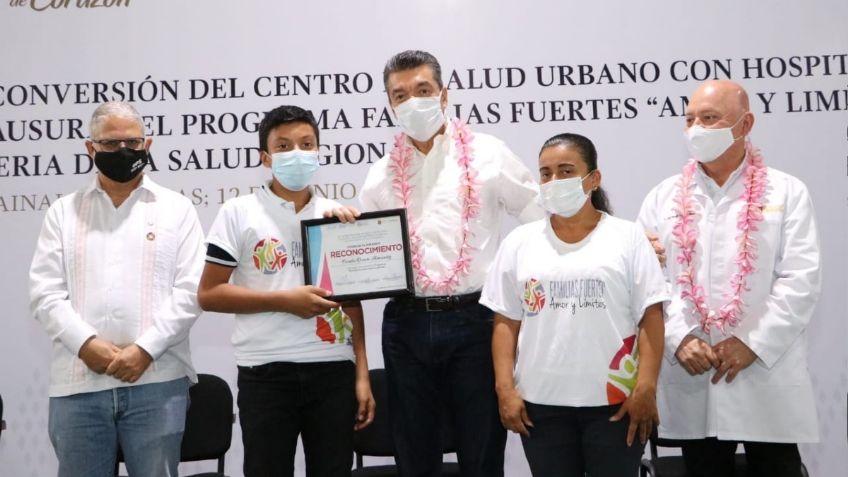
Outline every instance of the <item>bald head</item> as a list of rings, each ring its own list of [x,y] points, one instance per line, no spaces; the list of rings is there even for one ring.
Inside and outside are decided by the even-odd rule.
[[[734,137],[746,136],[752,128],[754,123],[753,114],[749,112],[749,100],[747,92],[736,82],[729,80],[711,80],[703,83],[694,91],[690,98],[686,113],[686,128],[697,125],[707,128],[733,128]]]
[[[725,108],[734,110],[740,114],[749,111],[749,100],[748,95],[742,86],[735,82],[730,80],[711,80],[703,83],[698,87],[692,95],[690,102],[695,101],[709,101],[722,104]]]
[[[723,134],[708,136],[710,140],[704,139],[704,133],[697,128],[710,129],[729,129],[733,140],[727,148],[716,157],[713,153],[705,154],[703,149],[692,154],[703,164],[709,162],[726,166],[727,172],[733,170],[744,158],[746,138],[753,128],[754,116],[749,110],[749,99],[747,93],[738,83],[728,80],[715,80],[702,83],[691,95],[686,112],[687,139],[690,143],[691,152],[695,138],[701,137],[697,141],[707,141],[701,148],[715,140],[722,141]],[[721,185],[726,178],[723,172],[714,177]]]

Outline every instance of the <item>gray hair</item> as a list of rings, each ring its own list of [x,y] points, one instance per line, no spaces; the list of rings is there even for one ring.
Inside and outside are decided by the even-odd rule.
[[[99,132],[99,128],[102,122],[111,117],[117,117],[135,120],[139,125],[142,131],[144,131],[144,124],[141,116],[135,108],[130,103],[115,101],[109,101],[98,106],[92,114],[89,126],[91,138],[95,138],[95,132]]]

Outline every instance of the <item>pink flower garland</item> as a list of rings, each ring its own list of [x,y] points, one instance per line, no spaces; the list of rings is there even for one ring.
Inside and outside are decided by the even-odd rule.
[[[681,249],[676,261],[684,266],[677,278],[677,284],[684,286],[680,297],[691,302],[700,318],[700,326],[707,334],[714,325],[724,333],[727,326],[734,327],[738,325],[744,304],[742,293],[748,290],[746,279],[754,270],[754,263],[757,257],[757,245],[753,234],[758,230],[757,224],[763,220],[762,201],[767,185],[767,171],[759,151],[748,142],[746,146],[748,165],[744,172],[745,189],[741,197],[746,203],[740,211],[737,220],[738,235],[736,239],[738,247],[735,260],[737,270],[732,277],[728,302],[717,311],[708,309],[703,287],[696,282],[697,272],[694,259],[698,236],[696,202],[692,197],[693,179],[698,163],[694,158],[686,164],[677,185],[677,193],[674,200],[678,220],[673,229],[674,244]]]
[[[461,170],[458,193],[462,204],[460,231],[460,244],[457,258],[444,277],[439,279],[430,275],[423,267],[423,250],[419,227],[410,212],[410,199],[413,187],[409,182],[409,169],[413,154],[413,147],[406,142],[406,134],[400,133],[395,137],[394,146],[390,154],[389,167],[393,173],[392,185],[396,196],[407,211],[413,269],[418,283],[424,290],[430,289],[442,295],[449,295],[453,293],[461,278],[469,273],[472,259],[469,241],[471,234],[469,220],[477,216],[480,210],[478,173],[470,167],[473,160],[473,134],[464,122],[457,119],[452,119],[453,130],[452,137],[455,144],[458,164]]]

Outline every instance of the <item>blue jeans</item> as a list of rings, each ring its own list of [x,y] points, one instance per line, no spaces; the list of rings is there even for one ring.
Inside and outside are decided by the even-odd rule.
[[[502,477],[506,432],[500,422],[495,391],[491,347],[493,312],[475,303],[450,311],[429,312],[418,310],[409,305],[391,301],[385,307],[382,331],[382,344],[387,376],[389,417],[395,443],[396,461],[402,476],[439,476],[441,471],[442,455],[441,422],[446,417],[452,424],[459,464],[463,477]]]
[[[59,462],[58,477],[113,477],[119,443],[123,452],[128,473],[133,477],[176,477],[187,408],[189,403],[189,381],[187,377],[166,382],[116,388],[109,390],[49,398],[49,435]]]
[[[525,401],[528,416],[534,425],[529,429],[530,435],[520,437],[533,477],[582,477],[587,474],[593,477],[636,477],[644,447],[637,437],[629,448],[626,443],[626,435],[629,424],[629,417],[612,423],[608,419],[616,413],[620,406],[577,407],[541,405]]]

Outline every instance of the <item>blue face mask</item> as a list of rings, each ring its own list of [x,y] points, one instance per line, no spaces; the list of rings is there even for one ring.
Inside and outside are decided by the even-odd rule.
[[[303,151],[296,149],[291,151],[276,153],[272,154],[272,171],[273,175],[278,182],[287,189],[293,191],[301,191],[308,185],[318,168],[318,151]]]

